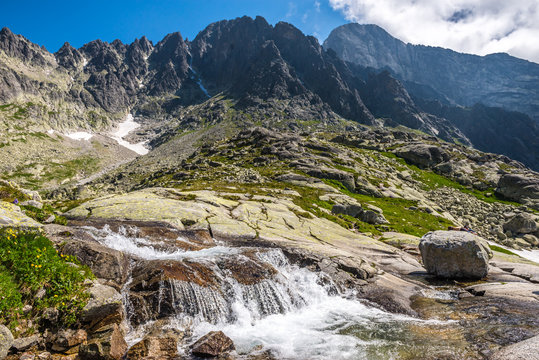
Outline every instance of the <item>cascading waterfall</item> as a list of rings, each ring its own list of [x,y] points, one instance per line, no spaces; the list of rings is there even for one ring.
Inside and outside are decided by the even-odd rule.
[[[220,245],[196,251],[186,251],[175,248],[164,250],[163,244],[137,236],[135,231],[129,231],[121,227],[117,233],[106,226],[102,229],[84,228],[102,244],[144,260],[186,261],[190,264],[202,265],[211,271],[216,281],[209,287],[192,282],[168,279],[159,283],[159,304],[156,312],[161,313],[161,301],[170,301],[175,309],[172,318],[175,327],[188,327],[194,340],[212,330],[221,330],[234,340],[238,353],[249,353],[257,349],[270,349],[284,359],[325,359],[329,358],[350,359],[383,359],[396,357],[399,346],[406,346],[407,324],[419,322],[433,326],[441,323],[434,321],[422,321],[402,315],[391,314],[361,303],[351,294],[339,294],[336,287],[321,275],[290,264],[280,249],[233,248]],[[242,283],[224,264],[231,259],[236,263],[247,261],[253,262],[262,268],[273,269],[270,276],[251,283]],[[131,339],[132,344],[144,334],[145,325],[132,328]],[[129,299],[129,283],[124,289],[124,299],[127,311],[133,311]]]

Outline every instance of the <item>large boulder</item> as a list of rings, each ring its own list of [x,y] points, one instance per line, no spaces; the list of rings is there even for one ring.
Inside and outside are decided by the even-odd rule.
[[[0,360],[5,358],[7,355],[13,343],[14,339],[12,334],[9,329],[5,326],[4,325],[0,325]]]
[[[152,325],[156,328],[147,335],[140,341],[133,345],[129,350],[127,354],[127,359],[137,360],[142,359],[162,359],[160,360],[174,359],[178,359],[178,344],[185,334],[180,330],[173,328],[167,328],[165,327],[170,326],[163,322],[157,321]]]
[[[532,175],[506,174],[500,177],[496,191],[497,193],[510,200],[511,200],[523,203],[527,203],[539,209],[539,177]]]
[[[36,221],[29,217],[23,213],[19,206],[5,201],[0,201],[0,227],[18,227],[35,228],[43,226]]]
[[[446,151],[439,147],[431,144],[418,143],[405,146],[398,148],[395,152],[396,155],[404,159],[408,162],[423,168],[430,168],[438,164],[448,161],[450,158]]]
[[[114,323],[118,324],[122,322],[124,317],[122,298],[119,292],[110,286],[94,283],[92,287],[89,289],[90,299],[82,311],[81,320],[89,329],[99,328]]]
[[[537,224],[535,220],[531,215],[524,213],[520,213],[511,218],[508,222],[506,222],[503,226],[504,231],[510,231],[513,235],[520,234],[529,234],[533,233],[538,230]]]
[[[221,331],[212,331],[205,335],[194,343],[191,348],[192,348],[192,354],[196,356],[203,357],[215,357],[224,354],[233,350],[235,350],[234,342]]]
[[[303,171],[310,176],[317,178],[322,179],[336,180],[340,182],[350,191],[355,191],[355,182],[354,175],[348,172],[327,167],[322,166],[320,167],[298,167],[298,169]]]
[[[463,278],[470,279],[479,279],[487,276],[489,259],[493,256],[487,242],[483,239],[471,233],[462,231],[435,231],[428,233],[422,237],[419,246],[424,265],[428,272],[439,277],[453,279]]]
[[[127,280],[128,274],[129,259],[127,255],[119,251],[111,249],[96,242],[76,239],[71,239],[62,249],[62,254],[74,256],[83,264],[89,267],[98,278],[109,280],[120,286]]]

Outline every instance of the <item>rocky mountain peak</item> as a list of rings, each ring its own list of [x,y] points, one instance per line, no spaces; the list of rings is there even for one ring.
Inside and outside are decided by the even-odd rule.
[[[188,51],[187,45],[179,32],[177,32],[166,35],[164,39],[157,43],[151,56],[150,60],[158,66],[171,62],[178,68],[185,68],[182,63],[186,62]],[[184,69],[185,72],[188,69]]]
[[[153,43],[149,40],[148,40],[146,36],[142,36],[140,39],[138,38],[129,46],[132,48],[136,48],[143,52],[144,54],[148,55],[153,49]]]
[[[82,63],[84,59],[82,55],[78,50],[74,48],[66,41],[61,48],[54,54],[59,65],[64,67],[68,69],[68,70],[72,70],[76,69],[78,65]]]
[[[48,52],[37,45],[32,43],[27,39],[21,35],[15,35],[9,28],[5,27],[0,31],[0,48],[7,56],[14,57],[26,62],[40,66],[47,64],[47,60],[44,55]]]

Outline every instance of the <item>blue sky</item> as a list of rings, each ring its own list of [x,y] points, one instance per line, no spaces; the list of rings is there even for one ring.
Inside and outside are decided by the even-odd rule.
[[[171,32],[180,31],[183,36],[192,39],[210,23],[224,19],[231,19],[245,15],[252,16],[261,15],[271,24],[281,21],[290,22],[307,34],[316,36],[322,42],[333,28],[348,22],[340,11],[334,11],[327,0],[229,0],[225,1],[209,0],[179,0],[145,1],[136,0],[106,1],[101,0],[87,1],[31,1],[7,0],[3,2],[0,14],[0,27],[8,26],[14,33],[23,35],[33,42],[44,46],[50,51],[55,52],[66,40],[77,48],[94,39],[99,39],[109,42],[117,38],[124,42],[130,43],[136,38],[145,35],[155,43]]]

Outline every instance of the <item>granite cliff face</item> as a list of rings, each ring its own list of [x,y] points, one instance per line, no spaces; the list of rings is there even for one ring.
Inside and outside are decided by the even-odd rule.
[[[343,60],[375,69],[386,69],[421,96],[446,102],[453,105],[471,106],[478,103],[525,113],[539,121],[539,64],[516,58],[503,53],[481,56],[459,53],[448,49],[419,45],[407,44],[393,37],[383,29],[375,25],[348,24],[335,28],[324,43],[325,49],[333,49]]]

